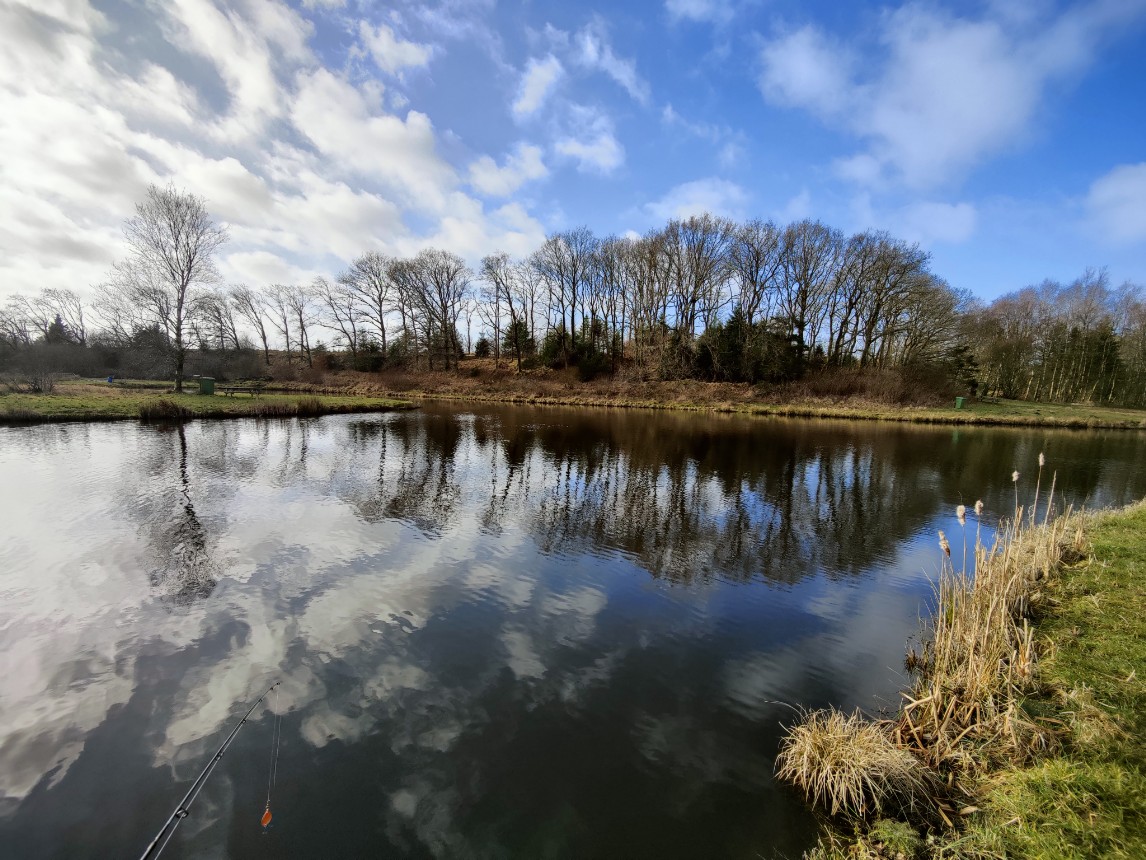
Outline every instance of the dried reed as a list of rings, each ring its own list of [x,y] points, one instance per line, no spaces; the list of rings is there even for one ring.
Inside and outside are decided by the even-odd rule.
[[[828,808],[831,814],[859,818],[879,814],[890,807],[896,811],[909,810],[922,803],[934,792],[933,777],[912,753],[896,745],[881,724],[870,721],[858,711],[848,716],[834,709],[806,713],[801,723],[789,728],[776,763],[779,778],[798,785],[812,804]]]
[[[141,404],[139,408],[139,418],[144,421],[182,421],[193,417],[192,411],[180,404],[168,399],[161,398]]]
[[[939,533],[942,569],[936,585],[937,606],[922,653],[910,652],[905,663],[916,677],[897,718],[874,724],[833,710],[808,714],[801,724],[789,729],[777,760],[778,776],[799,786],[812,802],[858,818],[878,811],[887,798],[908,799],[907,807],[918,807],[921,797],[930,796],[931,807],[950,825],[952,809],[943,798],[961,792],[961,775],[976,776],[995,763],[1024,761],[1055,744],[1057,728],[1030,715],[1024,707],[1026,697],[1035,690],[1037,655],[1029,615],[1044,580],[1063,560],[1075,557],[1082,545],[1081,521],[1070,510],[1052,520],[1053,482],[1042,525],[1024,521],[1017,497],[1018,471],[1012,473],[1017,499],[1014,520],[1002,527],[990,549],[979,541],[983,502],[974,505],[977,522],[973,572],[955,569],[946,535]],[[961,526],[965,526],[966,509],[961,504],[956,511]],[[888,753],[888,749],[910,756],[913,765]]]

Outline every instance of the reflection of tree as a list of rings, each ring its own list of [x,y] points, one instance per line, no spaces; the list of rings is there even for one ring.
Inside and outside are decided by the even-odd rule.
[[[462,492],[454,474],[454,459],[463,432],[457,418],[452,416],[419,416],[397,415],[385,421],[357,421],[350,425],[350,441],[360,453],[377,445],[378,467],[373,485],[357,481],[344,492],[363,519],[371,523],[391,518],[405,521],[430,534],[441,533],[456,512]]]
[[[430,409],[384,421],[351,424],[352,446],[363,456],[378,456],[377,481],[358,481],[348,495],[364,520],[398,518],[437,534],[458,511],[460,495],[487,500],[473,505],[480,528],[494,534],[511,525],[525,527],[546,552],[579,550],[624,552],[656,575],[683,582],[713,574],[745,581],[757,576],[790,583],[816,570],[842,576],[871,566],[946,507],[983,497],[1001,511],[1013,464],[1036,460],[1040,446],[1060,456],[1059,488],[1074,480],[1073,494],[1092,492],[1110,455],[1094,436],[989,430],[952,430],[897,425],[769,420],[650,413],[490,408],[470,415]],[[1143,455],[1129,450],[1130,459],[1141,463]]]
[[[163,590],[177,602],[187,602],[207,596],[212,592],[217,582],[208,546],[207,534],[197,514],[192,500],[188,463],[188,447],[184,425],[179,424],[176,431],[179,445],[178,469],[179,473],[179,484],[163,495],[169,501],[174,494],[174,504],[171,508],[157,507],[155,518],[151,521],[154,546],[158,556],[158,567],[152,572],[152,583]]]

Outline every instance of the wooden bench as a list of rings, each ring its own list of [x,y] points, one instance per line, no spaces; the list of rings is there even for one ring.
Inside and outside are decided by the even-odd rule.
[[[259,396],[263,391],[265,386],[261,384],[238,384],[234,385],[225,385],[217,386],[216,389],[219,393],[232,397],[236,394],[240,394],[244,393],[254,397]]]

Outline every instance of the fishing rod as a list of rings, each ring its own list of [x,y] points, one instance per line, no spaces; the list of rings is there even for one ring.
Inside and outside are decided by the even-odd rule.
[[[257,707],[280,682],[276,681],[259,697],[223,742],[211,760],[201,773],[141,856],[140,860],[149,860],[158,857],[170,840],[179,824],[189,813],[189,809],[213,770],[238,732]]]

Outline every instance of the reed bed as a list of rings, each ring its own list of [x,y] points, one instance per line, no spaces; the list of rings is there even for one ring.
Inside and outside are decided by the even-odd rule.
[[[300,397],[292,402],[262,402],[251,404],[249,414],[254,417],[312,417],[342,411],[338,405],[325,405],[318,396]]]
[[[889,811],[921,827],[937,819],[952,827],[961,815],[974,811],[975,782],[991,768],[1004,764],[1021,765],[1054,748],[1064,728],[1061,721],[1040,717],[1027,701],[1038,689],[1038,649],[1031,623],[1048,579],[1061,564],[1082,556],[1082,518],[1070,510],[1054,517],[1054,480],[1045,499],[1039,498],[1045,461],[1040,453],[1035,499],[1028,513],[1018,504],[1018,471],[1011,476],[1017,490],[1014,516],[1001,526],[990,548],[981,542],[982,502],[975,504],[972,555],[968,559],[968,512],[961,504],[955,512],[964,537],[955,555],[945,533],[937,535],[943,561],[936,585],[936,607],[921,650],[908,652],[905,663],[915,678],[896,718],[874,721],[832,710],[806,714],[802,722],[788,729],[777,762],[777,776],[801,789],[811,803],[832,815],[863,821]]]
[[[186,407],[169,399],[161,398],[145,402],[139,406],[139,418],[143,421],[185,421],[194,417],[194,413]]]

